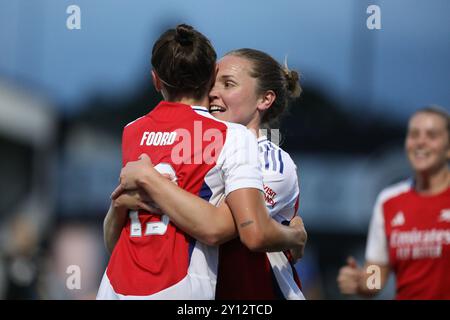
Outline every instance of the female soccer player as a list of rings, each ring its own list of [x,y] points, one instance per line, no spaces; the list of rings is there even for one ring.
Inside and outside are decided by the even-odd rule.
[[[228,53],[218,64],[218,71],[215,84],[210,93],[210,112],[219,119],[243,124],[258,134],[261,128],[267,128],[277,120],[286,107],[289,98],[299,96],[301,89],[298,82],[298,74],[281,67],[273,58],[262,52],[251,49],[240,49]],[[298,277],[287,256],[282,252],[263,253],[250,251],[237,238],[220,246],[219,270],[216,294],[216,299],[304,299],[300,290]],[[286,152],[268,140],[266,136],[262,135],[258,138],[260,160],[263,171],[266,204],[271,216],[280,223],[289,223],[296,214],[298,206],[299,191],[295,164]],[[190,199],[187,205],[175,191],[171,193],[165,190],[174,189],[169,182],[164,182],[170,189],[165,189],[162,182],[156,179],[157,175],[150,175],[147,183],[155,186],[155,191],[149,194],[170,218],[176,224],[188,233],[200,240],[209,241],[205,234],[221,227],[222,220],[217,219],[215,213],[210,213],[211,207],[203,212],[200,207],[202,199]],[[134,179],[145,174],[146,166],[150,165],[147,158],[138,171],[134,170]],[[216,232],[214,241],[220,243],[229,239],[228,234]],[[133,179],[129,171],[124,176],[128,179]]]
[[[416,112],[410,119],[405,144],[406,153],[414,173],[414,179],[402,182],[383,190],[377,199],[370,225],[366,253],[366,260],[364,268],[358,267],[354,259],[350,257],[347,266],[342,267],[337,280],[342,294],[358,294],[371,297],[376,294],[384,287],[390,271],[394,271],[396,278],[396,299],[450,299],[450,278],[448,274],[450,267],[450,172],[448,164],[450,157],[450,118],[448,112],[435,107],[426,107]]]
[[[224,225],[234,233],[233,217],[238,224],[239,237],[250,248],[256,250],[285,250],[291,248],[301,249],[304,244],[302,228],[298,226],[286,227],[273,222],[268,217],[262,194],[262,178],[257,157],[257,143],[255,137],[242,126],[218,121],[207,112],[208,94],[214,80],[216,54],[207,38],[189,26],[181,25],[164,33],[155,44],[152,51],[153,79],[156,88],[165,98],[149,113],[124,127],[122,146],[124,165],[138,159],[141,154],[150,154],[159,172],[171,175],[186,195],[196,194],[206,200],[204,205],[216,205],[225,197],[233,216],[224,213],[219,216],[232,222]],[[170,217],[140,210],[131,212],[118,201],[113,201],[104,225],[123,225],[98,292],[97,299],[214,299],[217,268],[218,248],[196,241],[169,221]],[[133,189],[139,187],[152,195],[154,186],[147,184],[146,175],[133,180],[126,178],[126,173],[134,166],[126,165],[121,175],[121,186]],[[105,238],[116,237],[105,228]],[[162,205],[163,212],[170,212]]]

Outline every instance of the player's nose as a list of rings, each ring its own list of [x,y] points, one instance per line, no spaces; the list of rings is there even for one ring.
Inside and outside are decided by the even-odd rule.
[[[218,100],[219,98],[219,93],[216,85],[215,84],[209,93],[209,97],[210,103],[214,101],[214,100]]]

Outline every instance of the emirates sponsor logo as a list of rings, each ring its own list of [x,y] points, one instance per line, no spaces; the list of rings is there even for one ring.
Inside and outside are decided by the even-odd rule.
[[[391,221],[391,226],[394,227],[400,226],[404,225],[405,221],[405,218],[403,212],[401,212],[401,211],[397,213]]]
[[[450,229],[440,229],[422,230],[412,229],[414,230],[404,232],[396,231],[392,232],[390,243],[391,247],[409,246],[419,244],[435,243],[450,244]]]
[[[393,231],[390,238],[390,247],[396,250],[397,258],[401,260],[411,259],[434,258],[439,258],[442,254],[443,245],[450,245],[450,229],[442,229],[420,230],[414,229],[410,231]]]

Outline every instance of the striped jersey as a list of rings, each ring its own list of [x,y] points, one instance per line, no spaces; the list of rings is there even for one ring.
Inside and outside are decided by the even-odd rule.
[[[266,253],[252,252],[243,245],[237,238],[220,246],[218,283],[216,289],[216,298],[222,300],[231,299],[235,300],[246,299],[262,299],[266,300],[283,299],[304,299],[299,278],[293,265],[288,258],[289,254],[282,252],[270,252]],[[296,215],[299,204],[299,189],[296,165],[289,154],[263,136],[258,139],[258,152],[263,174],[264,193],[266,206],[271,217],[280,223],[287,224]]]

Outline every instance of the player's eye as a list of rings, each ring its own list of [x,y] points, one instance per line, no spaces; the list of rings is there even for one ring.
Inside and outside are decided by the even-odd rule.
[[[418,137],[419,136],[419,132],[416,130],[412,130],[408,132],[408,137],[414,139]]]
[[[224,86],[225,88],[229,88],[235,85],[233,81],[229,80],[228,80],[224,82]]]

